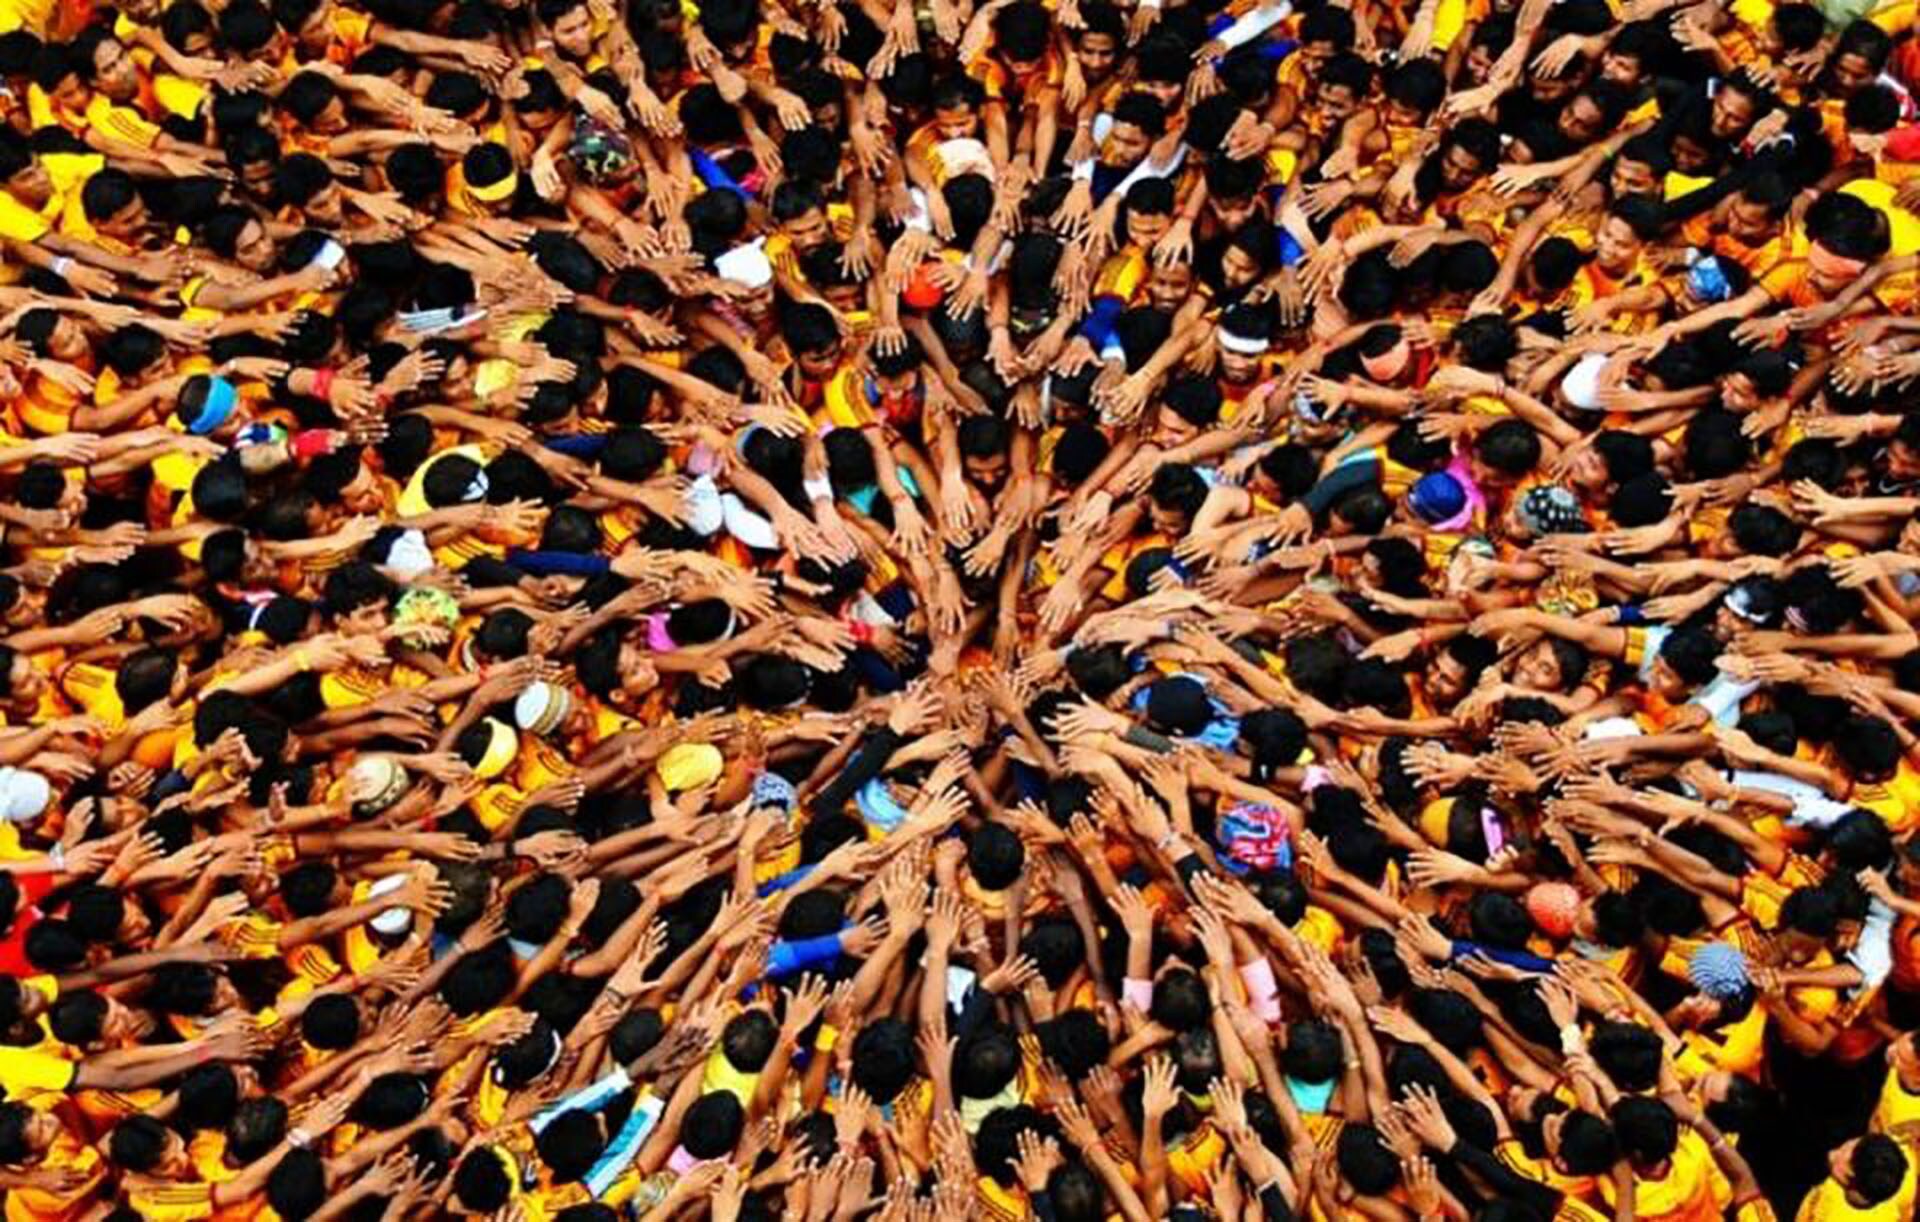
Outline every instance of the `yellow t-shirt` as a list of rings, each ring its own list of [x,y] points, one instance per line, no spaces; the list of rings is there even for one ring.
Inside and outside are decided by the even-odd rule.
[[[1831,1178],[1824,1181],[1804,1199],[1796,1216],[1798,1222],[1904,1222],[1912,1217],[1916,1191],[1916,1178],[1913,1164],[1910,1157],[1906,1175],[1898,1191],[1889,1199],[1871,1207],[1857,1207],[1847,1200],[1845,1191]]]
[[[190,1222],[211,1217],[213,1213],[212,1185],[204,1183],[171,1183],[152,1182],[131,1187],[128,1200],[133,1209],[149,1222]]]
[[[1659,1179],[1635,1176],[1635,1213],[1640,1222],[1717,1222],[1732,1196],[1730,1183],[1714,1161],[1706,1141],[1690,1128],[1683,1130],[1665,1175]],[[1603,1198],[1612,1207],[1617,1194],[1609,1177],[1599,1182]]]
[[[1872,811],[1882,819],[1896,836],[1902,835],[1911,829],[1920,817],[1920,774],[1903,756],[1894,775],[1884,781],[1855,784],[1848,797],[1850,804]]]
[[[64,1193],[57,1194],[41,1189],[13,1189],[5,1196],[5,1217],[8,1222],[56,1222],[74,1216],[77,1210],[99,1187],[103,1172],[101,1155],[94,1147],[77,1139],[64,1126],[39,1163],[40,1168],[46,1170],[72,1170],[85,1174],[87,1178],[80,1184]]]
[[[1913,1158],[1920,1147],[1920,1092],[1910,1092],[1903,1086],[1898,1071],[1890,1068],[1873,1114],[1872,1123],[1874,1130],[1893,1136],[1907,1147],[1909,1158]]]

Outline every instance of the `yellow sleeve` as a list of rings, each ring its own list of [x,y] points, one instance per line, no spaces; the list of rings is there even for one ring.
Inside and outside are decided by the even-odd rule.
[[[0,1047],[0,1087],[4,1087],[9,1097],[17,1098],[22,1095],[42,1091],[63,1092],[71,1086],[77,1076],[78,1064],[56,1056],[26,1048]]]
[[[104,95],[96,94],[88,104],[86,113],[90,125],[105,135],[142,148],[151,148],[158,140],[162,130],[147,121],[130,108],[112,104]]]
[[[21,845],[17,828],[11,823],[0,824],[0,861],[11,861],[32,859],[41,856],[37,851],[27,850]]]
[[[29,243],[36,241],[49,231],[50,225],[40,214],[21,203],[9,193],[0,193],[0,238]]]

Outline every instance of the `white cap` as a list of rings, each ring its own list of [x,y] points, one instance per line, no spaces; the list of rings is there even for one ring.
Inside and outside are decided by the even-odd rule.
[[[4,765],[0,770],[0,820],[15,823],[31,821],[39,816],[46,810],[51,798],[51,786],[47,779],[39,773]]]
[[[408,785],[405,770],[394,756],[383,754],[360,756],[348,770],[346,778],[346,791],[356,813],[364,815],[375,814],[393,805],[404,793]]]
[[[571,695],[563,688],[545,681],[534,681],[517,698],[514,705],[514,721],[520,729],[543,735],[549,735],[564,724],[572,710]]]
[[[1561,385],[1562,392],[1570,405],[1583,410],[1599,410],[1598,393],[1598,381],[1600,373],[1609,359],[1605,353],[1589,353],[1584,356],[1564,375]]]
[[[385,909],[372,918],[369,924],[379,934],[389,937],[397,937],[407,932],[412,922],[412,913],[406,906],[396,906]],[[370,885],[367,898],[372,899],[397,891],[407,883],[406,874],[395,874],[378,879]]]
[[[771,283],[773,276],[773,268],[763,249],[764,238],[729,250],[715,261],[715,270],[720,277],[752,289],[759,289]]]
[[[386,562],[387,566],[408,575],[426,572],[434,567],[434,559],[424,533],[416,529],[406,529],[393,539],[389,546]]]

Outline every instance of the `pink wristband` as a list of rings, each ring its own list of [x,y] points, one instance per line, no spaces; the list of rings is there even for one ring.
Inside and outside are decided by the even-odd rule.
[[[1150,1011],[1153,998],[1153,985],[1151,981],[1134,978],[1126,978],[1123,982],[1123,1000],[1144,1014]]]
[[[315,371],[313,397],[323,400],[328,399],[331,386],[335,376],[335,372],[330,366]]]

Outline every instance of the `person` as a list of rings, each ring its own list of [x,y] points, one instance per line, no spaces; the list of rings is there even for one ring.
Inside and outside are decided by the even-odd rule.
[[[1907,5],[1308,4],[1113,0],[623,0],[12,1],[0,6],[0,1182],[8,1222],[199,1219],[1084,1219],[1654,1220],[1907,1219],[1920,1178],[1920,326],[1919,54]]]

